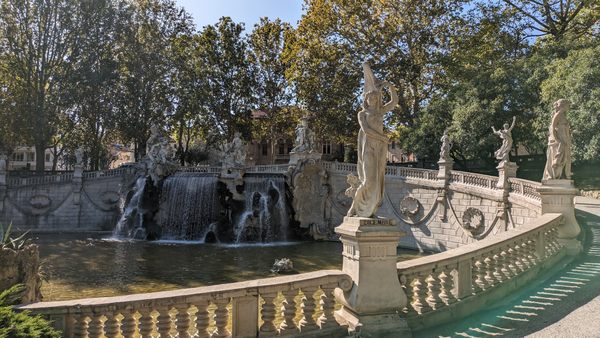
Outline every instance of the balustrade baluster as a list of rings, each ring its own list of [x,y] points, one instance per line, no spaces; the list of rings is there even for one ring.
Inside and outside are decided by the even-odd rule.
[[[84,338],[88,337],[88,328],[87,315],[83,313],[78,316],[74,325],[74,337],[77,338]]]
[[[412,302],[410,303],[412,307],[416,312],[416,313],[421,314],[427,312],[431,310],[425,299],[427,298],[427,288],[424,282],[424,276],[420,275],[415,275],[415,276],[411,284],[412,288]]]
[[[439,296],[442,301],[447,305],[453,304],[456,300],[455,296],[451,293],[454,287],[454,279],[452,275],[452,268],[447,266],[443,268],[443,269],[439,276],[440,284],[441,288]]]
[[[88,325],[88,334],[89,338],[98,338],[102,336],[104,332],[103,331],[103,324],[101,319],[102,315],[101,313],[92,313],[90,316],[90,321]]]
[[[163,305],[156,308],[158,312],[157,323],[157,329],[160,338],[164,338],[171,337],[170,333],[172,324],[172,321],[170,313],[170,306]]]
[[[485,290],[486,286],[485,283],[485,269],[484,271],[485,264],[481,261],[481,257],[477,258],[474,258],[472,267],[473,271],[472,276],[472,281],[473,293],[477,293],[480,291]]]
[[[433,310],[437,310],[442,306],[443,302],[440,297],[440,291],[441,287],[439,279],[435,271],[429,275],[425,280],[427,284],[427,291],[428,289],[426,301],[430,306]]]
[[[209,314],[208,310],[209,302],[208,300],[204,301],[196,302],[193,304],[197,307],[196,318],[196,329],[197,331],[195,337],[202,338],[209,338],[210,334],[208,330],[210,322]]]
[[[511,279],[513,275],[512,271],[510,267],[510,260],[511,258],[508,252],[508,251],[507,247],[500,252],[500,255],[502,264],[501,271],[505,280]]]
[[[536,242],[530,239],[527,242],[527,257],[532,267],[538,264],[539,259],[536,254]]]
[[[117,312],[108,312],[110,313],[106,313],[107,320],[105,321],[104,326],[105,336],[108,338],[115,338],[119,335],[120,331],[120,327],[119,322],[117,318],[118,314]]]
[[[494,270],[493,275],[495,279],[498,283],[501,283],[506,279],[504,273],[502,272],[503,262],[503,258],[500,252],[494,254],[492,258],[493,260]]]
[[[149,308],[143,308],[139,310],[141,316],[139,320],[139,326],[140,336],[143,338],[152,338],[152,333],[154,326],[154,321],[151,314],[153,309]]]
[[[134,317],[135,311],[136,310],[128,309],[122,312],[123,317],[124,317],[121,322],[121,328],[122,334],[124,338],[132,338],[135,336],[136,332],[136,321]],[[161,338],[163,337],[161,334]]]
[[[551,229],[550,237],[549,242],[553,243],[552,244],[553,250],[553,254],[559,251],[561,247],[560,243],[558,241],[558,227],[557,229],[556,227]]]
[[[318,319],[318,324],[321,329],[332,327],[338,325],[334,318],[334,314],[335,300],[333,293],[337,285],[338,284],[329,284],[327,285],[322,285],[321,288],[323,291],[323,295],[322,293],[320,303],[323,313]]]
[[[229,298],[223,299],[218,299],[214,301],[214,302],[217,307],[215,310],[214,320],[215,320],[216,329],[212,337],[229,337],[230,333],[227,328],[228,321],[229,317],[229,312],[226,306],[230,303]]]
[[[178,338],[190,338],[189,330],[191,323],[189,312],[189,304],[180,304],[175,306],[177,311],[176,320],[176,326],[178,334]]]
[[[274,335],[278,332],[273,322],[276,314],[274,300],[278,294],[275,292],[270,292],[268,293],[261,293],[261,297],[263,298],[264,302],[262,305],[261,317],[263,321],[259,331],[261,336],[265,336]]]
[[[303,317],[300,321],[299,324],[302,332],[313,330],[318,328],[316,321],[314,319],[316,304],[314,296],[319,287],[313,286],[302,288],[304,295],[301,301],[302,301],[301,305]]]
[[[281,334],[291,332],[293,332],[297,327],[294,321],[294,318],[296,314],[296,303],[295,298],[298,294],[298,290],[288,290],[288,291],[281,292],[285,299],[284,299],[281,310],[284,318],[283,322],[279,326]]]
[[[516,275],[520,274],[526,270],[526,267],[524,262],[525,260],[523,256],[524,247],[522,242],[520,242],[515,245],[514,250],[514,265],[516,269]]]
[[[484,259],[486,275],[485,277],[486,283],[488,287],[491,287],[496,284],[496,280],[494,277],[494,272],[495,270],[493,257],[488,256]],[[494,253],[490,253],[491,256]]]

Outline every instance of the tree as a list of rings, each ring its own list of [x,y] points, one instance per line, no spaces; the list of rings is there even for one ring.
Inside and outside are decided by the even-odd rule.
[[[173,112],[174,93],[173,82],[174,69],[170,51],[173,41],[180,36],[191,34],[192,26],[190,16],[183,10],[177,7],[172,0],[136,0],[126,8],[127,14],[123,27],[127,28],[118,41],[119,82],[118,111],[120,120],[117,126],[119,136],[124,143],[134,143],[136,160],[140,160],[146,151],[146,141],[150,134],[150,128],[152,124],[164,125],[164,119]]]
[[[230,139],[236,131],[240,131],[245,137],[249,137],[250,113],[252,106],[252,89],[253,85],[248,58],[247,43],[242,36],[244,29],[244,23],[235,23],[228,17],[222,17],[216,25],[205,26],[198,36],[198,73],[205,77],[207,90],[202,103],[210,114],[209,125],[213,125],[212,136],[222,140]]]
[[[72,54],[76,40],[77,0],[49,0],[45,1],[33,0],[3,0],[0,6],[0,36],[3,40],[1,44],[5,50],[2,54],[3,63],[13,79],[7,86],[8,95],[14,98],[15,107],[14,112],[24,140],[35,145],[36,153],[36,171],[44,171],[44,153],[55,133],[57,117],[64,110],[61,83],[68,73]]]

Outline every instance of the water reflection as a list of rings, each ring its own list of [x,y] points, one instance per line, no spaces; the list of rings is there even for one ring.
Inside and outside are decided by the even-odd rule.
[[[341,269],[341,244],[337,242],[292,242],[272,244],[201,244],[197,242],[169,241],[148,242],[142,241],[118,241],[82,235],[56,235],[40,235],[34,241],[39,244],[45,272],[49,281],[44,283],[42,289],[44,301],[120,295],[132,293],[150,292],[234,282],[273,276],[270,270],[275,259],[285,257],[292,259],[295,269],[299,272],[308,272],[323,269]],[[409,259],[419,254],[412,251],[399,251],[401,259]]]

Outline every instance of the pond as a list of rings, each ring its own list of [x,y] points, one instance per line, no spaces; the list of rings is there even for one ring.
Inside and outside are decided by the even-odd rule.
[[[235,282],[275,276],[270,270],[275,260],[284,257],[290,258],[299,273],[328,269],[342,269],[341,242],[319,242],[315,241],[257,244],[241,244],[233,245],[175,241],[126,241],[81,234],[40,234],[33,237],[33,242],[39,245],[44,274],[47,280],[43,282],[42,293],[45,301],[111,296],[178,289]],[[421,255],[415,251],[398,249],[399,260],[407,260]]]

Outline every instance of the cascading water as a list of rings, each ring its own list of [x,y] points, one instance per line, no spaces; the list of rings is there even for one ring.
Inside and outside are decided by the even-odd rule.
[[[285,182],[283,176],[270,175],[262,176],[245,176],[244,192],[246,197],[245,202],[245,209],[239,217],[233,229],[235,242],[261,242],[284,241],[288,240],[289,230],[289,217],[285,200]]]
[[[219,200],[217,188],[218,178],[204,173],[176,173],[165,180],[162,187],[159,223],[162,228],[161,239],[172,239],[203,240],[209,231],[213,231],[214,223],[219,217]]]
[[[125,206],[122,214],[113,233],[114,237],[145,238],[145,231],[143,227],[144,214],[144,210],[142,207],[142,199],[146,184],[146,177],[138,177],[133,189],[133,194],[130,200]]]

